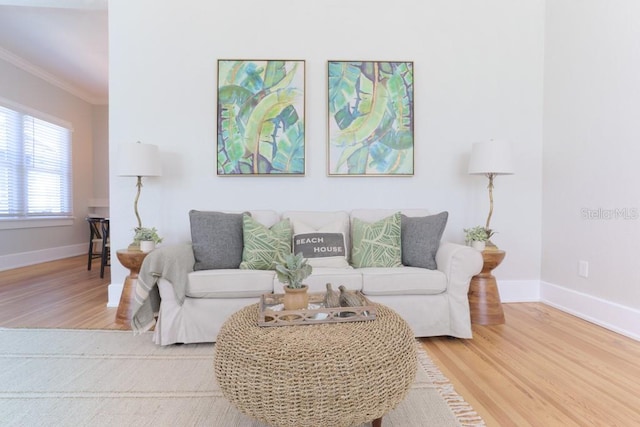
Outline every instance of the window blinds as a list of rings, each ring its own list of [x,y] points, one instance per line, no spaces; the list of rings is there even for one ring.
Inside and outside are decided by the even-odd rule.
[[[24,112],[14,110],[0,105],[0,218],[61,217],[72,216],[71,162],[71,129],[39,118]]]

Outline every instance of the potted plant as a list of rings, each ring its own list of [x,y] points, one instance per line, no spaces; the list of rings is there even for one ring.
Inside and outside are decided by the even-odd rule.
[[[478,250],[484,250],[486,246],[486,242],[488,241],[490,237],[493,233],[489,230],[482,226],[478,226],[468,229],[463,229],[466,234],[466,243]]]
[[[155,227],[151,228],[140,227],[135,229],[134,242],[138,244],[142,252],[149,252],[154,249],[157,244],[162,242],[162,238],[157,234],[157,230]]]
[[[301,252],[295,255],[289,253],[284,259],[284,263],[278,263],[275,268],[277,277],[280,282],[284,284],[284,288],[285,294],[283,300],[285,310],[307,309],[308,303],[308,286],[301,282],[311,275],[312,271],[312,267],[303,256]]]

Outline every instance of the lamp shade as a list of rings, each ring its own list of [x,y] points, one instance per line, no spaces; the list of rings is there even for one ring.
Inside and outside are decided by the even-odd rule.
[[[472,149],[468,171],[469,174],[483,174],[505,175],[514,173],[510,145],[504,141],[500,141],[490,140],[490,141],[474,143]]]
[[[138,143],[127,143],[120,146],[118,158],[118,176],[161,176],[161,166],[160,155],[158,147],[154,145],[137,142]]]

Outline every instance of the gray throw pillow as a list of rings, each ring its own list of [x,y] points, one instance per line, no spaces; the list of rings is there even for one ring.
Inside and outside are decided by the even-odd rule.
[[[191,210],[189,214],[190,220],[192,244],[195,259],[194,270],[221,269],[233,269],[238,268],[242,260],[243,244],[243,214]]]
[[[445,211],[435,215],[420,217],[410,217],[403,215],[401,216],[402,260],[402,265],[425,268],[433,270],[437,268],[435,257],[437,251],[448,219],[448,212]]]

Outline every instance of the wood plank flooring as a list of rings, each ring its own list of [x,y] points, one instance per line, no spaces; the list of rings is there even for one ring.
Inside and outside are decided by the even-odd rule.
[[[99,276],[100,266],[98,259],[94,260],[91,271],[87,271],[87,256],[79,256],[41,264],[0,272],[0,327],[84,328],[109,329],[122,329],[123,327],[115,323],[116,308],[107,308],[108,292],[107,287],[110,282],[110,272],[108,267],[102,280]]]
[[[487,326],[473,325],[474,337],[471,341],[439,337],[420,340],[433,360],[454,385],[457,392],[465,398],[490,426],[640,426],[640,343],[540,303],[504,304],[506,321],[505,325]],[[116,308],[107,308],[107,286],[110,282],[108,268],[104,279],[99,279],[99,265],[97,259],[91,272],[86,270],[86,257],[82,256],[0,272],[0,327],[84,328],[122,329],[115,321]]]
[[[504,304],[506,324],[493,326],[473,326],[474,336],[473,340],[455,340],[443,338],[433,338],[422,340],[424,346],[445,375],[454,383],[456,389],[480,414],[488,425],[501,426],[640,426],[640,343],[540,303]]]

